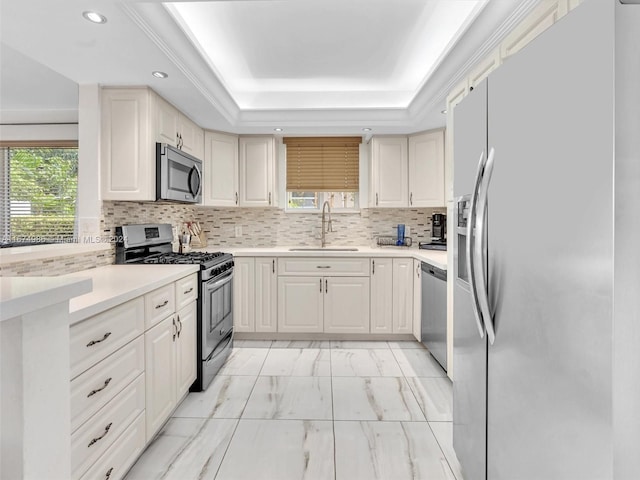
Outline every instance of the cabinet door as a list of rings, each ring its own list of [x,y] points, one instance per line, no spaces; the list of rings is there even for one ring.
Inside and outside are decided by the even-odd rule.
[[[370,333],[392,333],[393,303],[393,266],[392,259],[388,258],[376,258],[371,260],[371,308]]]
[[[177,109],[160,97],[156,95],[155,98],[156,111],[155,136],[155,142],[166,143],[173,146],[177,146],[178,142],[178,123],[179,113]]]
[[[374,181],[373,202],[373,207],[408,207],[408,176],[407,143],[407,137],[382,137],[372,139],[372,172]]]
[[[176,333],[175,318],[173,314],[145,333],[145,389],[146,399],[145,404],[147,441],[149,441],[158,430],[172,411],[176,403],[176,350],[174,337]]]
[[[393,260],[393,296],[394,300],[393,307],[393,333],[412,333],[413,319],[413,259],[409,258],[397,258]]]
[[[176,402],[180,400],[188,391],[191,384],[195,381],[197,374],[196,370],[197,350],[197,304],[195,301],[176,312],[176,316],[178,328],[178,333],[176,341]]]
[[[410,182],[409,207],[440,207],[445,205],[444,190],[444,130],[439,130],[409,137],[409,178]]]
[[[278,322],[278,332],[323,332],[323,311],[324,283],[321,277],[292,277],[278,277],[278,304],[277,308]]]
[[[150,92],[146,89],[102,89],[101,136],[101,188],[102,200],[155,201],[155,139],[151,135],[150,102]]]
[[[277,331],[277,278],[276,259],[271,257],[255,258],[255,332],[273,332]]]
[[[204,178],[204,205],[217,206],[237,207],[239,203],[239,196],[238,181],[239,176],[238,167],[238,136],[228,135],[210,132],[205,132]]]
[[[182,114],[179,114],[178,119],[178,133],[180,136],[180,148],[187,153],[199,159],[202,159],[204,155],[204,131],[188,118]]]
[[[240,206],[268,206],[275,205],[274,190],[274,141],[272,137],[241,137],[239,141],[240,177]]]
[[[234,330],[237,332],[255,332],[255,263],[254,258],[245,258],[241,257],[235,259],[233,287],[234,287],[234,296],[233,300],[234,304]]]
[[[421,262],[418,260],[413,260],[413,334],[417,341],[421,341],[421,316],[422,300],[421,277]]]
[[[369,307],[370,279],[366,277],[324,277],[325,292],[324,301],[324,333],[369,333]]]

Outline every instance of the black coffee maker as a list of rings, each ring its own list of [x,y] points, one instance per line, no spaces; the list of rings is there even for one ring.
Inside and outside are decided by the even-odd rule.
[[[432,214],[432,244],[446,245],[446,214],[438,213]]]

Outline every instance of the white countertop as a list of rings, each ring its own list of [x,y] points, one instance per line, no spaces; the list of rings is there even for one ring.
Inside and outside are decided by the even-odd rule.
[[[58,257],[62,256],[77,255],[90,252],[97,252],[109,250],[111,248],[109,243],[89,243],[85,244],[77,243],[63,243],[59,244],[51,244],[16,247],[6,248],[0,249],[0,265],[8,264],[20,261],[30,261]]]
[[[92,283],[90,278],[86,275],[80,275],[72,278],[58,277],[6,277],[0,278],[0,322],[44,308],[90,292]]]
[[[249,248],[219,247],[213,247],[209,246],[201,251],[216,251],[220,250],[241,257],[274,256],[280,257],[285,256],[312,257],[362,257],[413,258],[428,263],[433,266],[445,270],[447,269],[447,251],[417,249],[416,247],[397,247],[393,246],[385,247],[353,246],[347,246],[343,247],[331,246],[324,249],[318,249],[299,251],[291,251],[291,249],[310,249],[315,247],[285,246]],[[357,251],[349,250],[338,251],[334,248],[357,248]]]
[[[55,278],[70,279],[88,277],[93,281],[93,291],[71,299],[70,304],[70,324],[76,323],[98,313],[151,291],[195,272],[199,271],[199,265],[110,265],[62,276]]]

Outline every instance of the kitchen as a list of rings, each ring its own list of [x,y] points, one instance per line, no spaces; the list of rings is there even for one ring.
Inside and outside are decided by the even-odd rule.
[[[288,125],[276,115],[265,121],[268,124],[268,129],[255,127],[256,123],[262,117],[265,118],[258,108],[239,117],[237,126],[233,128],[215,127],[217,119],[210,120],[214,127],[208,127],[232,137],[236,136],[238,146],[242,145],[243,136],[256,135],[257,137],[245,137],[246,140],[259,138],[262,143],[268,145],[264,150],[270,153],[271,163],[268,163],[267,176],[271,175],[271,185],[276,189],[262,191],[264,194],[257,200],[247,197],[242,202],[257,201],[266,207],[207,207],[207,169],[204,169],[205,182],[205,206],[181,205],[181,204],[150,203],[153,199],[148,196],[151,189],[147,184],[152,181],[146,175],[138,178],[145,179],[136,188],[141,187],[143,189],[138,191],[141,195],[138,199],[129,198],[126,202],[112,197],[109,199],[112,192],[105,188],[106,169],[98,172],[105,167],[104,111],[101,112],[101,106],[106,96],[104,90],[95,84],[79,83],[79,107],[76,120],[77,135],[80,150],[85,152],[94,152],[88,157],[101,158],[101,163],[93,162],[85,168],[79,168],[78,232],[82,236],[94,237],[115,235],[115,227],[132,223],[168,223],[179,226],[186,220],[200,223],[207,234],[205,239],[208,251],[210,246],[218,247],[217,250],[235,251],[238,262],[245,261],[244,270],[236,268],[236,274],[241,280],[243,272],[248,273],[254,268],[253,272],[257,272],[258,264],[261,264],[264,272],[271,267],[271,274],[277,274],[278,282],[291,278],[305,277],[305,270],[298,270],[293,276],[288,272],[305,267],[291,263],[293,270],[287,270],[286,263],[280,261],[281,258],[290,258],[294,260],[298,257],[304,259],[309,253],[289,252],[289,248],[318,247],[320,243],[319,236],[325,235],[328,248],[359,248],[357,255],[352,252],[333,252],[328,255],[325,252],[322,255],[336,260],[363,257],[367,258],[366,276],[363,270],[362,281],[367,280],[372,283],[373,261],[379,258],[391,259],[391,270],[394,270],[394,262],[401,259],[408,250],[405,247],[394,247],[386,249],[384,247],[374,247],[374,237],[396,237],[396,226],[399,224],[406,225],[415,244],[431,239],[433,226],[428,223],[433,214],[446,212],[448,221],[447,232],[456,232],[460,226],[453,223],[457,215],[454,215],[454,169],[451,168],[453,164],[452,150],[456,137],[453,134],[454,129],[462,128],[453,123],[454,106],[464,97],[468,96],[470,101],[461,103],[462,106],[469,105],[472,99],[480,98],[481,85],[486,76],[489,75],[489,86],[493,78],[497,78],[518,62],[520,58],[526,58],[524,55],[531,49],[524,49],[522,54],[515,53],[524,44],[531,42],[536,45],[531,38],[534,37],[547,27],[549,23],[558,22],[558,29],[551,28],[549,32],[560,30],[560,27],[589,11],[597,2],[586,0],[578,5],[579,2],[541,2],[539,5],[531,5],[538,2],[523,2],[516,13],[510,12],[514,16],[509,17],[512,23],[510,30],[514,34],[510,37],[506,34],[499,39],[494,39],[493,51],[490,47],[475,60],[485,59],[473,69],[459,67],[464,72],[464,76],[456,78],[451,72],[446,72],[446,67],[453,68],[455,65],[446,63],[449,60],[453,62],[456,56],[452,52],[433,75],[433,84],[428,84],[425,90],[438,87],[437,81],[439,77],[442,84],[434,98],[439,97],[440,104],[426,102],[431,106],[423,109],[427,113],[415,125],[419,125],[419,128],[402,123],[408,121],[399,114],[394,120],[388,120],[390,126],[384,127],[371,124],[373,127],[361,123],[354,129],[353,127],[339,126],[337,119],[330,116],[336,112],[312,112],[317,115],[317,122],[325,125],[324,131],[319,126],[305,127],[310,111],[287,110]],[[334,209],[332,221],[335,232],[327,232],[321,227],[320,213],[286,213],[287,211],[268,206],[272,201],[280,206],[285,206],[284,170],[283,166],[285,164],[284,149],[276,148],[276,142],[280,145],[280,135],[285,136],[290,133],[292,136],[313,135],[313,134],[338,135],[357,134],[364,137],[363,145],[360,148],[360,206],[368,205],[372,208],[361,208],[360,213],[338,213]],[[637,393],[633,387],[628,387],[629,379],[637,372],[634,362],[637,361],[632,350],[633,340],[635,338],[634,319],[637,320],[637,302],[632,295],[617,296],[610,301],[615,303],[616,336],[604,337],[604,346],[600,358],[607,358],[608,353],[613,358],[615,369],[609,365],[609,371],[613,379],[613,385],[606,386],[613,393],[613,406],[598,404],[598,414],[587,418],[598,419],[604,423],[601,432],[605,432],[601,438],[601,446],[615,445],[615,459],[600,458],[595,454],[591,456],[601,470],[595,470],[592,478],[635,478],[634,472],[639,471],[630,455],[625,455],[626,446],[633,445],[638,430],[632,427],[637,424],[637,415],[625,405],[633,403],[632,399],[637,398]],[[438,131],[446,124],[442,203],[425,207],[411,208],[409,203],[409,185],[414,175],[411,175],[411,152],[406,153],[406,170],[400,168],[403,185],[400,203],[388,209],[378,208],[373,203],[381,199],[376,195],[382,191],[376,189],[381,187],[370,179],[375,178],[376,168],[380,168],[380,163],[376,164],[381,157],[380,151],[389,151],[384,149],[375,151],[376,144],[384,143],[385,139],[394,137],[384,137],[385,134],[405,137],[403,145],[409,145],[413,135],[420,136],[422,132]],[[623,216],[624,221],[618,220],[620,214],[638,202],[633,189],[625,189],[625,179],[629,182],[637,180],[637,170],[633,169],[633,159],[638,157],[631,152],[638,151],[634,143],[622,136],[616,141],[616,152],[630,152],[623,157],[616,155],[616,173],[625,172],[626,178],[615,176],[615,197],[611,196],[611,201],[616,200],[615,221],[612,212],[608,216],[606,213],[606,201],[603,206],[586,201],[582,193],[577,199],[583,200],[593,212],[605,210],[604,216],[600,216],[598,221],[588,224],[599,233],[595,238],[601,243],[592,246],[597,249],[600,244],[605,252],[595,261],[595,266],[583,267],[585,276],[594,275],[615,278],[616,292],[634,291],[637,286],[637,275],[630,269],[639,263],[632,260],[637,259],[637,254],[630,248],[628,239],[633,238],[633,233],[637,233],[637,218],[631,212]],[[28,256],[20,257],[20,252],[3,254],[2,271],[3,278],[14,275],[51,275],[51,271],[56,271],[56,273],[70,273],[95,266],[110,266],[113,263],[113,251],[111,245],[99,245],[98,243],[73,246],[78,247],[72,254],[68,249],[66,259],[61,255],[59,260],[43,261],[45,254],[39,253],[39,259],[32,256],[30,261]],[[629,127],[637,125],[637,115],[633,116],[633,112],[627,111],[620,105],[633,105],[635,98],[631,88],[626,89],[623,80],[637,73],[637,66],[632,64],[628,68],[632,69],[619,77],[617,77],[616,115],[623,115],[614,124]],[[460,310],[453,305],[454,289],[456,283],[452,274],[448,278],[448,359],[453,360],[449,374],[454,378],[454,403],[456,383],[456,355],[453,342],[453,320],[458,318],[455,312]],[[156,31],[170,31],[171,28],[176,29],[176,24],[161,25],[162,18],[153,15],[158,13],[153,4],[136,4],[136,9],[130,5],[126,7],[129,16],[136,18],[139,24],[150,25],[152,22]],[[255,309],[254,302],[247,302],[244,317],[242,307],[234,309],[234,314],[246,319],[245,324],[240,326],[246,330],[238,333],[240,340],[243,335],[248,339],[266,338],[264,334],[258,335],[255,320],[258,318],[250,313],[251,303]],[[623,33],[625,20],[631,24],[637,19],[627,12],[637,12],[637,6],[619,4],[611,1],[610,9],[603,8],[602,16],[611,20],[603,21],[607,26],[613,25],[613,20],[610,19],[614,3],[616,4],[616,11],[625,12],[625,14],[619,13],[619,16],[625,17],[626,20],[616,18],[616,27]],[[178,102],[179,96],[173,96],[168,88],[164,94],[173,102],[196,118],[201,106],[198,98]],[[449,247],[446,253],[446,262],[441,262],[452,273],[458,265],[459,258],[455,257],[451,234],[448,236]],[[548,210],[544,217],[536,216],[534,218],[540,218],[540,228],[545,228],[547,220],[553,229],[549,231],[554,232],[564,231],[555,216]],[[615,234],[616,259],[620,258],[618,252],[624,252],[626,261],[621,263],[617,259],[614,270],[608,252],[613,252],[612,235],[607,236],[607,232]],[[156,89],[161,93],[164,87],[161,84],[152,84],[153,91],[136,92],[142,96],[140,98],[146,97],[149,102],[155,101]],[[34,57],[40,57],[44,64],[44,58],[50,53],[41,45],[35,46],[20,46],[26,50],[32,48]],[[581,225],[587,221],[580,216],[582,206],[577,201],[571,204],[579,213],[572,217],[572,223]],[[474,52],[478,47],[478,39],[464,37],[460,38],[457,47],[465,47],[465,38],[472,44],[466,46]],[[533,23],[537,28],[533,28],[525,21],[519,27],[514,19],[521,15],[520,21],[529,15],[539,22]],[[480,478],[474,468],[471,470],[464,463],[467,460],[462,459],[465,478]],[[414,330],[416,314],[412,314],[413,322],[404,335],[408,335],[397,340],[407,340],[416,333]],[[414,245],[411,258],[414,264],[423,254],[428,261],[430,255],[417,250]],[[496,13],[493,9],[499,9],[498,2],[489,2],[482,14]],[[103,27],[109,27],[117,17],[117,12],[107,12],[108,21]],[[113,171],[122,172],[118,180],[131,186],[131,178],[126,178],[122,170],[117,168]],[[491,471],[491,466],[486,478],[510,478],[510,475],[502,476],[498,473]],[[218,116],[225,116],[220,112],[229,112],[229,104],[219,103]],[[462,451],[456,443],[456,425],[454,409],[454,446],[459,457]],[[233,178],[239,180],[241,196],[249,190],[242,186],[242,176],[239,177],[237,173]],[[246,150],[244,154],[241,146],[238,153],[240,168],[242,170],[242,154],[247,161]],[[602,322],[605,322],[607,300],[601,305]],[[611,292],[608,293],[606,289],[597,291],[605,299],[611,299]],[[4,24],[6,18],[3,11],[3,32],[7,32],[7,38],[16,38],[9,35],[12,27],[7,30]],[[220,145],[224,137],[211,138],[212,142],[209,145]],[[615,44],[623,59],[625,55],[624,44]],[[483,215],[470,215],[469,222],[483,220]],[[262,257],[278,259],[276,269],[276,262],[258,262]],[[571,474],[566,472],[564,477],[556,471],[552,478],[571,478]],[[382,178],[391,178],[396,173],[390,168]],[[414,293],[417,282],[412,280],[412,299],[420,297]],[[486,315],[478,318],[489,328],[491,323],[488,321]],[[552,468],[556,463],[548,459],[540,462]],[[470,26],[466,34],[471,36],[479,33]],[[102,74],[105,81],[100,83],[108,84],[109,73]],[[500,323],[496,329],[496,341],[500,338]],[[274,128],[283,128],[284,132],[274,135]],[[372,128],[372,133],[363,134],[362,128]],[[472,193],[472,187],[466,187],[461,193]],[[629,39],[629,50],[638,47]],[[607,363],[603,363],[598,371],[607,370]],[[3,121],[3,133],[15,126],[5,126]],[[404,303],[408,315],[411,304],[409,302]],[[540,239],[542,245],[550,236],[546,235]],[[407,297],[409,297],[408,281],[404,289]],[[518,39],[520,44],[517,42],[507,45],[508,40]],[[138,83],[139,85],[151,84],[148,79]],[[246,287],[256,286],[256,282],[247,282]],[[249,247],[254,249],[243,253],[240,249]],[[444,461],[453,466],[453,459],[448,458]],[[112,157],[115,166],[121,157]],[[183,73],[170,72],[170,78]],[[491,449],[491,447],[480,447],[478,451],[482,455],[483,448]],[[143,10],[147,14],[143,19],[139,16]],[[168,283],[179,281],[179,278],[167,280]],[[180,58],[186,63],[190,57],[186,56]],[[121,60],[125,63],[131,60],[125,56]],[[102,202],[95,192],[102,192]],[[513,48],[497,48],[503,46],[500,42]],[[142,36],[136,26],[135,35]],[[414,271],[406,264],[405,271]],[[594,378],[601,381],[602,377],[594,374]],[[95,34],[85,32],[89,39]],[[571,450],[563,452],[570,458]],[[285,338],[276,338],[274,335],[272,340],[285,340]],[[394,356],[398,349],[390,348]],[[114,148],[123,148],[122,145],[114,144]],[[499,153],[496,153],[496,164],[498,165]],[[456,424],[464,429],[464,422]],[[283,291],[278,286],[276,295]],[[257,292],[262,294],[265,290],[263,287]],[[604,226],[598,227],[605,217]],[[542,33],[540,39],[549,38]],[[4,260],[11,255],[13,261]],[[323,267],[327,265],[312,265],[312,267]],[[470,53],[463,57],[467,62]],[[474,171],[476,167],[473,165],[468,169]],[[317,288],[317,275],[315,276],[315,288]],[[138,165],[144,172],[145,165]],[[470,92],[470,85],[474,87],[474,92]],[[443,452],[441,458],[445,458],[447,452]],[[82,26],[88,30],[92,25]],[[447,109],[446,117],[441,111]],[[466,433],[457,438],[466,438]],[[117,120],[113,125],[118,126],[120,123]],[[190,143],[186,135],[184,135],[188,145]],[[490,74],[494,69],[496,74],[492,76]],[[396,114],[390,111],[390,118]],[[539,441],[540,439],[534,435],[533,439]],[[103,135],[102,141],[98,140],[101,134]],[[206,150],[206,142],[201,149]],[[64,246],[60,247],[60,252],[64,251]],[[284,330],[274,332],[279,335]],[[590,342],[588,337],[584,337],[585,341]],[[341,112],[348,118],[347,112]],[[473,314],[469,317],[473,323]],[[606,33],[602,33],[603,38],[606,38]],[[491,52],[498,52],[496,57]],[[495,173],[497,180],[500,173]],[[549,452],[549,459],[554,456]],[[540,347],[544,350],[546,343]],[[332,286],[326,283],[333,292]],[[393,324],[390,326],[393,335]],[[482,327],[479,333],[484,334]],[[485,19],[484,15],[477,18]],[[323,290],[322,282],[319,289]],[[338,263],[333,268],[339,268]],[[495,302],[490,308],[495,308]],[[296,340],[292,337],[286,340]],[[325,339],[317,337],[318,341]],[[625,144],[624,140],[632,143]],[[81,49],[87,45],[80,45]],[[496,172],[500,171],[496,165]],[[592,273],[590,268],[596,269]],[[388,338],[391,343],[393,337]],[[333,348],[329,349],[333,355]],[[588,478],[586,475],[579,478]],[[611,435],[610,439],[604,437]],[[12,45],[17,49],[17,44]],[[94,284],[99,283],[94,279]],[[41,50],[39,54],[35,50]],[[206,156],[202,155],[206,162]],[[5,415],[3,414],[3,426]],[[529,473],[535,477],[535,473]]]

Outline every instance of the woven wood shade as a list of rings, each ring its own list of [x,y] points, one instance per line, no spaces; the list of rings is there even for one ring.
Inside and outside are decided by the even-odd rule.
[[[359,145],[363,139],[359,137],[287,137],[282,140],[287,146],[287,153],[286,157],[287,191],[326,192],[359,192]]]

